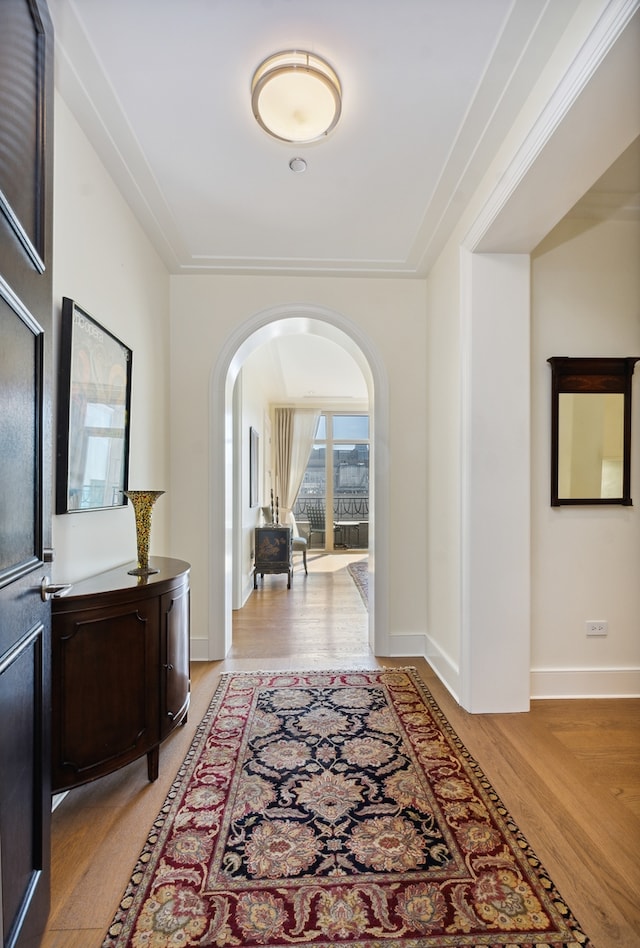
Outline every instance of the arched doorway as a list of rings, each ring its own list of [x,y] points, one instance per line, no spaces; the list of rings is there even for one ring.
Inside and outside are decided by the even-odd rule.
[[[367,382],[371,428],[370,539],[369,548],[369,642],[376,655],[388,655],[388,475],[386,462],[388,439],[388,386],[384,365],[368,335],[340,314],[324,308],[303,304],[272,308],[248,318],[231,336],[221,351],[211,376],[210,401],[211,433],[211,452],[209,464],[210,509],[211,513],[209,534],[211,573],[209,588],[210,602],[209,659],[222,659],[231,647],[233,554],[234,387],[239,371],[249,354],[278,334],[294,332],[311,334],[336,341],[348,351],[361,370]]]

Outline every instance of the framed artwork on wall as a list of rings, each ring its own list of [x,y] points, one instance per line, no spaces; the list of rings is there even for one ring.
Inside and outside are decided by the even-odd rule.
[[[56,479],[56,514],[68,513],[125,506],[127,501],[129,449],[132,366],[132,351],[72,300],[63,298],[58,405]]]
[[[249,454],[249,492],[250,496],[249,501],[250,507],[258,506],[259,502],[259,437],[257,431],[252,427],[250,427]]]

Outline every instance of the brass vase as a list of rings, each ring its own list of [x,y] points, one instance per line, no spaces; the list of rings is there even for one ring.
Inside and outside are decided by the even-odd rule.
[[[149,568],[149,542],[150,538],[152,509],[155,502],[166,491],[140,490],[128,490],[124,492],[131,501],[133,505],[135,517],[137,548],[137,568],[128,571],[129,575],[146,576],[159,572],[159,569]]]

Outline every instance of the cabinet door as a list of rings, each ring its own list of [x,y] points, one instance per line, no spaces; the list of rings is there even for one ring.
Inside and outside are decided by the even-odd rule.
[[[152,600],[101,609],[72,612],[58,618],[53,630],[53,782],[55,790],[72,787],[113,771],[116,760],[118,767],[138,758],[159,742],[159,709],[158,666],[160,659],[158,601]]]
[[[267,571],[269,567],[286,570],[290,566],[291,556],[291,529],[281,527],[261,527],[255,529],[255,547],[256,551],[255,560],[258,572],[262,566]]]
[[[163,596],[161,602],[162,644],[161,671],[161,737],[166,736],[177,724],[186,720],[190,694],[190,661],[189,622],[190,596],[188,582]]]

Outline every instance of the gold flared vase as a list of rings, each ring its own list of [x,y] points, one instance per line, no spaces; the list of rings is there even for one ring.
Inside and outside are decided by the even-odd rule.
[[[149,546],[153,505],[156,501],[166,491],[140,490],[128,490],[124,492],[131,501],[134,509],[137,547],[137,568],[128,571],[129,575],[146,576],[159,572],[159,570],[149,567]]]

